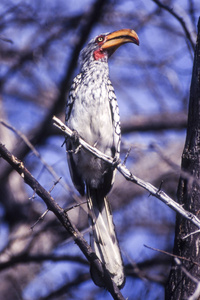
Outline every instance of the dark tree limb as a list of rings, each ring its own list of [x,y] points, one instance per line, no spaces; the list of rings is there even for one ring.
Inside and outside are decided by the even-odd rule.
[[[122,132],[123,133],[137,132],[141,132],[146,131],[144,132],[153,131],[168,130],[172,129],[173,130],[186,128],[187,122],[187,117],[186,113],[182,112],[174,113],[169,112],[171,113],[165,112],[167,113],[162,113],[154,115],[144,116],[139,116],[135,115],[134,117],[130,118],[127,120],[122,120],[121,126]]]
[[[178,196],[179,203],[198,217],[200,216],[200,188],[199,183],[200,171],[200,20],[199,18],[198,29],[198,34],[194,60],[190,94],[188,121],[186,141],[182,157],[182,170],[193,176],[196,180],[191,181],[190,179],[181,177],[179,181]],[[166,300],[176,300],[187,299],[194,294],[196,287],[196,283],[182,270],[187,270],[191,275],[193,277],[200,281],[200,277],[199,266],[193,263],[193,261],[200,263],[200,253],[199,248],[200,233],[199,231],[194,234],[190,234],[196,230],[194,225],[186,220],[181,215],[177,215],[175,240],[174,247],[174,254],[183,257],[189,258],[189,261],[182,261],[182,265],[178,264],[174,264],[170,274],[169,281],[166,290]]]
[[[35,254],[37,255],[28,254],[27,252],[23,252],[18,255],[12,256],[11,257],[8,261],[2,262],[0,262],[0,271],[10,268],[13,268],[15,265],[20,264],[38,263],[42,263],[46,261],[56,262],[67,261],[79,263],[85,265],[87,265],[88,264],[86,260],[79,256],[63,255],[56,256],[52,254]]]

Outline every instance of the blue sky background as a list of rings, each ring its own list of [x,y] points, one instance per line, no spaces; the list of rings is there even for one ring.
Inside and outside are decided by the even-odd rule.
[[[12,1],[0,3],[1,27],[1,35],[10,39],[13,43],[4,43],[0,41],[2,45],[2,53],[0,73],[0,81],[5,79],[1,93],[1,102],[3,117],[20,131],[28,135],[31,129],[35,128],[46,115],[59,92],[59,84],[69,65],[82,23],[78,23],[65,31],[64,26],[68,27],[67,22],[72,22],[72,17],[84,16],[91,8],[94,1],[89,0],[57,1]],[[128,44],[118,49],[109,62],[111,79],[117,95],[122,123],[134,116],[157,116],[163,113],[173,114],[187,111],[193,60],[193,51],[179,22],[167,11],[159,10],[156,4],[149,0],[126,1],[119,0],[110,2],[99,20],[92,29],[87,40],[101,33],[113,31],[122,28],[132,28],[139,34],[140,46]],[[113,191],[110,196],[117,232],[125,263],[140,263],[159,254],[143,246],[146,245],[172,252],[175,213],[158,200],[141,191],[137,191],[122,205],[119,190],[127,184],[127,194],[132,188],[118,173]],[[153,142],[160,147],[164,154],[179,166],[185,138],[185,128],[181,130],[174,130],[151,132],[135,132],[123,135],[121,159],[125,156],[130,146],[133,146],[127,164],[137,176],[154,183],[158,178],[157,169],[161,172],[161,180],[165,173],[173,174],[178,172],[169,167],[150,146]],[[27,284],[21,284],[23,300],[39,299],[63,284],[72,280],[77,276],[77,272],[88,272],[88,267],[70,262],[51,263],[46,261],[32,280]],[[62,178],[62,182],[68,184],[71,190],[75,191],[69,177],[65,149],[61,147],[64,137],[52,134],[36,147],[43,158]],[[142,279],[128,277],[122,292],[125,298],[151,300],[164,299],[164,288],[161,284]],[[200,8],[200,1],[175,0],[162,2],[170,6],[184,21],[194,43],[196,39],[196,29]],[[90,280],[71,290],[71,299],[112,299],[109,293],[94,286],[93,282]],[[39,159],[30,152],[24,159],[26,165],[43,186],[48,190],[52,187],[54,179],[44,168]],[[10,239],[11,230],[10,225],[3,221],[5,210],[2,204],[0,208],[1,221],[0,228],[0,245],[2,249]],[[51,251],[57,255],[68,253],[83,256],[74,242],[67,243],[63,241]],[[68,204],[71,193],[58,184],[51,194],[61,206]],[[33,59],[19,66],[17,70],[13,67],[18,60],[18,56],[31,51]],[[45,206],[39,197],[33,200],[37,213],[43,213]],[[148,273],[167,275],[168,267],[156,267]],[[14,134],[5,129],[11,143],[10,150],[15,148]],[[44,51],[42,45],[51,35],[55,37]],[[30,198],[33,193],[29,187],[25,186],[25,191]],[[4,52],[13,54],[9,59],[3,59]],[[59,117],[64,118],[64,109],[61,108]],[[74,77],[79,71],[78,64],[74,69]],[[27,22],[20,22],[20,18],[30,18]],[[194,10],[191,14],[191,3],[193,3]],[[9,10],[13,5],[17,5],[14,10]],[[175,198],[176,191],[172,193]]]

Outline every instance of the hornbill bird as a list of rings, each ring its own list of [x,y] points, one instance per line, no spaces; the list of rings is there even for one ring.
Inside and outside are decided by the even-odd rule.
[[[108,58],[113,54],[118,47],[126,43],[133,43],[139,45],[139,40],[136,32],[130,29],[122,29],[114,32],[100,35],[91,40],[85,48],[80,52],[80,59],[81,71],[73,80],[69,94],[66,107],[66,125],[74,131],[76,137],[80,136],[88,143],[101,151],[105,154],[114,158],[118,159],[120,152],[120,144],[121,136],[119,110],[113,86],[109,78]],[[89,222],[92,228],[90,236],[90,242],[93,249],[98,257],[105,265],[110,274],[112,279],[119,288],[123,287],[125,280],[123,264],[117,240],[109,202],[106,196],[110,191],[114,181],[115,172],[112,166],[81,148],[77,148],[77,138],[72,139],[67,138],[66,143],[67,153],[69,168],[72,180],[76,188],[81,195],[86,194],[88,206],[88,212]],[[103,281],[97,273],[91,266],[91,275],[95,284],[99,286],[104,286]]]

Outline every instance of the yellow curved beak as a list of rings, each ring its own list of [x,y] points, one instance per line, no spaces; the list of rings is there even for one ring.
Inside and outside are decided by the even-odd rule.
[[[104,50],[111,49],[115,51],[118,47],[126,43],[133,43],[137,45],[139,45],[139,40],[138,36],[134,30],[128,29],[120,29],[122,30],[115,31],[111,33],[110,33],[106,36],[106,40],[101,47]]]

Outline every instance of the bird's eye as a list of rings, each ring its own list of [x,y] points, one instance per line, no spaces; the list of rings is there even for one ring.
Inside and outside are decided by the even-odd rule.
[[[104,37],[102,36],[100,36],[97,38],[97,42],[103,42],[104,41]]]

